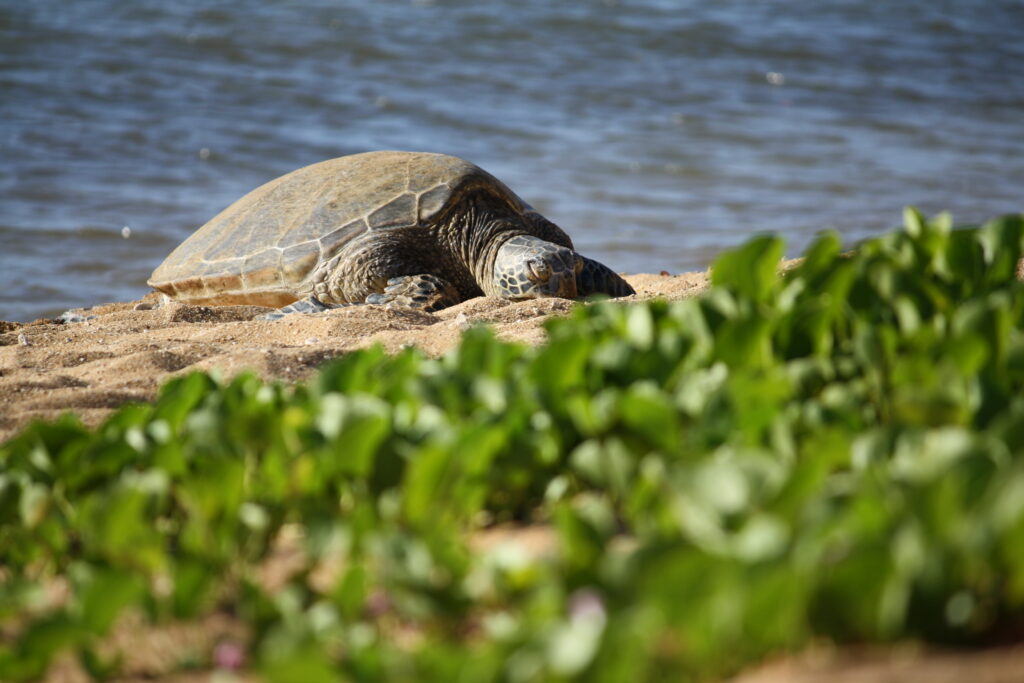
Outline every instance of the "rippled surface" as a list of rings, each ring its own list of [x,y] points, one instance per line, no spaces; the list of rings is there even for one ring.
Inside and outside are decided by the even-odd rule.
[[[40,0],[0,5],[0,319],[25,320],[78,306],[139,297],[151,270],[190,232],[250,189],[290,170],[323,159],[371,149],[411,149],[455,154],[481,164],[570,233],[581,251],[627,272],[701,269],[719,250],[761,230],[783,233],[795,254],[820,228],[836,227],[850,242],[896,225],[902,205],[916,204],[929,213],[949,208],[962,223],[1024,208],[1024,5],[1018,2],[675,2],[652,0],[601,2],[273,2],[213,9],[196,2]]]

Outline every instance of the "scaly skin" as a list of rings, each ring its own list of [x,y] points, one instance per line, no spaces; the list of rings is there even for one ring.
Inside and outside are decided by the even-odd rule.
[[[582,256],[583,266],[577,277],[577,286],[578,296],[583,297],[599,294],[606,294],[612,297],[621,297],[635,294],[635,290],[620,276],[604,265],[594,260]]]

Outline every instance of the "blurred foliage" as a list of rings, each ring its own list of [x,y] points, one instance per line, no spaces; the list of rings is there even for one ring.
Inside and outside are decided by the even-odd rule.
[[[948,215],[929,220],[908,209],[904,228],[843,254],[838,235],[822,234],[798,265],[779,276],[780,239],[760,236],[716,261],[711,291],[697,300],[578,306],[570,317],[549,322],[547,345],[531,349],[496,340],[486,328],[471,329],[456,350],[435,361],[411,349],[391,357],[377,347],[338,359],[307,384],[286,388],[245,374],[225,383],[197,373],[168,382],[153,405],[126,405],[94,431],[70,417],[32,425],[0,448],[0,633],[0,680],[38,678],[56,654],[70,649],[97,679],[116,673],[117,664],[98,657],[96,646],[127,607],[157,621],[228,610],[250,626],[249,665],[266,680],[679,680],[724,676],[768,654],[800,647],[814,637],[857,642],[912,638],[948,643],[988,642],[1021,625],[1024,613],[1024,299],[1014,273],[1024,245],[1024,219],[1013,215],[973,229],[953,229]],[[471,543],[475,531],[500,524],[550,524],[558,538],[558,551],[536,558],[501,546],[484,552]],[[302,547],[301,564],[279,590],[267,591],[258,577],[282,528],[292,528]],[[67,601],[54,606],[41,597],[42,587],[59,580],[67,585]]]

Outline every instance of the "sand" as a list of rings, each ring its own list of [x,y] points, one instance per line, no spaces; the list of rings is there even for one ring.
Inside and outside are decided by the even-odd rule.
[[[480,297],[434,314],[390,309],[372,305],[348,307],[317,314],[292,315],[275,322],[254,319],[270,310],[253,306],[204,307],[170,302],[159,306],[160,295],[153,293],[136,302],[102,304],[79,312],[92,318],[72,324],[46,318],[29,323],[0,322],[0,443],[35,418],[52,419],[66,411],[76,412],[86,424],[97,425],[124,402],[151,400],[166,379],[196,370],[215,371],[227,378],[249,368],[268,380],[300,381],[310,376],[322,364],[349,351],[379,343],[392,352],[412,343],[431,356],[441,355],[456,345],[463,331],[478,322],[490,323],[500,338],[538,345],[544,341],[543,321],[553,315],[565,315],[576,303],[558,298],[517,302]],[[707,287],[706,272],[675,275],[640,274],[625,277],[638,293],[623,302],[662,297],[672,300],[695,295]]]

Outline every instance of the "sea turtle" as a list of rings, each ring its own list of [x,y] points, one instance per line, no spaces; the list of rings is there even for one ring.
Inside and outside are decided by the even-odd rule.
[[[352,155],[313,164],[273,180],[242,197],[192,234],[153,272],[148,284],[180,302],[217,305],[253,304],[280,308],[271,318],[294,312],[312,312],[352,304],[388,304],[434,311],[480,295],[520,299],[546,297],[572,298],[600,293],[618,297],[635,293],[631,286],[604,265],[575,253],[570,238],[557,226],[545,219],[494,177],[467,161],[440,154],[387,151]]]

